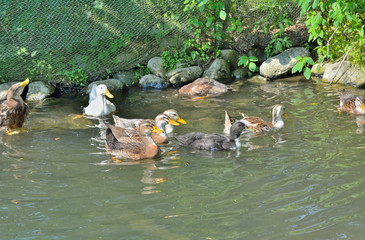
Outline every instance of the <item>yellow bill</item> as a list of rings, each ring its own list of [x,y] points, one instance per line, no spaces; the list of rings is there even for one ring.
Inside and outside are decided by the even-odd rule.
[[[108,89],[105,91],[105,95],[109,98],[114,98],[114,96],[110,93]]]
[[[184,119],[183,120],[180,116],[177,121],[180,123],[184,124],[188,124],[187,123]]]
[[[179,126],[180,124],[172,119],[170,117],[169,120],[169,124],[176,126]]]
[[[155,126],[153,126],[153,128],[152,132],[157,133],[163,133],[163,131]]]
[[[27,78],[27,79],[20,83],[20,86],[24,87],[28,85],[30,81],[29,82],[29,78]]]
[[[365,113],[365,104],[363,103],[361,103],[361,108]]]
[[[288,118],[288,117],[286,113],[285,114],[284,112],[282,116],[286,118],[287,120]]]

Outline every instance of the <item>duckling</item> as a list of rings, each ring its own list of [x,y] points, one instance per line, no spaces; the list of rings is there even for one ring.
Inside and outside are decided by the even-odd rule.
[[[122,128],[116,126],[105,124],[107,128],[106,131],[106,147],[107,151],[115,155],[136,160],[147,158],[153,158],[157,156],[159,152],[159,148],[153,140],[151,136],[152,132],[158,133],[162,133],[162,131],[149,122],[144,122],[140,124],[138,129],[138,133],[142,141],[134,140],[132,136],[128,141],[126,138],[118,139],[121,136],[125,134],[125,130]]]
[[[191,83],[184,86],[179,89],[179,94],[182,94],[192,96],[208,96],[214,95],[212,96],[217,96],[228,91],[232,91],[233,89],[224,84],[217,81],[216,80],[205,77],[204,78],[200,78]]]
[[[162,130],[162,133],[153,133],[151,134],[152,138],[156,144],[162,144],[168,142],[168,136],[166,132],[165,127],[169,124],[171,124],[177,126],[180,124],[170,118],[165,114],[158,114],[155,119],[154,121],[150,120],[145,120],[145,122],[149,122],[154,125],[161,130]],[[120,138],[117,139],[119,140],[122,138],[128,138],[132,137],[134,140],[138,140],[142,141],[138,133],[138,127],[134,128],[126,128],[125,130],[126,134]],[[118,117],[113,115],[113,119],[117,119],[118,122]],[[118,124],[115,125],[118,126]]]
[[[29,106],[24,101],[21,96],[25,87],[29,84],[29,77],[26,80],[20,83],[16,83],[9,88],[6,100],[1,103],[0,108],[0,127],[4,127],[8,129],[14,129],[22,127],[29,113]]]
[[[340,104],[339,113],[341,113],[341,109],[342,110],[349,113],[350,114],[358,115],[363,114],[365,114],[365,107],[364,100],[363,96],[356,96],[352,93],[343,89],[341,93],[340,94]]]
[[[113,120],[114,118],[115,125],[124,128],[132,128],[136,129],[142,121],[146,121],[147,120],[152,122],[154,120],[148,119],[129,119],[123,118],[113,115]],[[176,110],[172,109],[170,109],[165,111],[162,113],[168,116],[168,117],[174,121],[175,122],[169,122],[169,124],[165,126],[165,132],[170,134],[173,130],[173,126],[177,126],[180,124],[176,124],[176,121],[183,124],[186,124],[186,121],[179,116]]]
[[[237,121],[243,122],[248,128],[255,130],[253,131],[257,133],[258,133],[275,129],[279,129],[283,127],[284,126],[284,122],[282,118],[283,115],[286,119],[288,117],[287,116],[284,112],[285,108],[283,104],[278,104],[273,107],[272,114],[272,122],[265,121],[262,119],[258,117],[254,116],[246,116],[242,114],[243,118]],[[231,119],[227,113],[226,116],[224,132],[225,133],[227,133],[227,128],[229,128],[232,123],[232,117]],[[226,119],[229,118],[228,120]]]
[[[202,150],[234,150],[241,147],[241,144],[239,138],[241,134],[246,128],[245,124],[241,122],[236,122],[232,124],[230,130],[230,134],[229,138],[223,135],[217,134],[218,133],[212,134],[207,134],[199,132],[194,132],[182,135],[175,136],[180,145]]]
[[[89,95],[89,105],[83,109],[85,114],[90,116],[99,117],[107,115],[115,111],[116,109],[115,105],[105,98],[105,96],[112,98],[114,97],[108,90],[106,85],[102,84],[101,84],[97,86],[94,84],[91,91]]]

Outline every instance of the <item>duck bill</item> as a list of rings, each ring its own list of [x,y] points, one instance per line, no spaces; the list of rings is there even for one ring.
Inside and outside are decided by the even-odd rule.
[[[180,123],[184,124],[188,124],[187,123],[184,119],[183,120],[180,116],[177,121]]]
[[[361,108],[365,113],[365,104],[363,103],[361,103]]]
[[[179,126],[180,124],[172,119],[170,117],[169,120],[169,124],[175,126]]]
[[[285,112],[282,116],[287,119],[288,119],[288,117],[286,113]]]
[[[110,93],[108,89],[105,91],[105,95],[109,98],[114,98],[114,96]]]
[[[157,133],[163,133],[163,131],[155,126],[153,126],[153,128],[152,132]]]
[[[24,87],[23,88],[28,85],[30,81],[29,82],[29,78],[27,78],[27,79],[20,83],[20,86]]]

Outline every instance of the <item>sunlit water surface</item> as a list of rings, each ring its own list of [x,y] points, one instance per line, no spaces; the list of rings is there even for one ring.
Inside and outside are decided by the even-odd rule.
[[[201,131],[209,133],[223,131],[224,109],[237,119],[241,112],[271,120],[271,107],[278,103],[285,104],[288,117],[282,130],[262,135],[244,134],[241,138],[243,146],[239,151],[225,152],[197,151],[179,146],[174,139],[162,147],[160,156],[154,160],[134,161],[123,159],[115,161],[105,150],[102,125],[98,119],[75,118],[87,103],[87,96],[69,99],[48,99],[41,103],[32,103],[33,110],[25,127],[27,131],[13,136],[1,135],[0,188],[0,239],[228,239],[303,239],[365,239],[365,146],[362,119],[338,113],[339,93],[342,87],[333,87],[317,82],[298,81],[289,79],[265,83],[244,81],[231,84],[235,91],[217,97],[195,100],[177,95],[177,89],[151,90],[130,89],[128,94],[115,93],[114,101],[118,110],[117,115],[129,118],[152,118],[157,114],[169,108],[175,108],[188,124],[175,128],[175,134]],[[364,95],[364,91],[356,89],[356,93]],[[110,115],[102,121],[111,122]]]

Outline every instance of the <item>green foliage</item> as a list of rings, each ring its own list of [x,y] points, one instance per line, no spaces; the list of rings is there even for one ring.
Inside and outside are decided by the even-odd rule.
[[[249,73],[248,71],[249,76],[252,76],[253,73],[258,71],[259,69],[255,62],[259,61],[258,60],[255,56],[248,56],[244,55],[239,58],[238,66],[242,66],[247,67],[248,65]]]
[[[179,49],[173,47],[165,51],[161,54],[161,56],[163,59],[164,68],[168,71],[174,70],[175,69],[177,64],[184,63],[186,63],[189,67],[192,60],[192,57],[186,53],[186,48],[181,49],[183,50],[177,50]]]
[[[302,72],[303,70],[303,73],[306,79],[309,79],[311,75],[311,71],[310,66],[314,65],[314,62],[312,58],[310,57],[305,57],[303,58],[299,56],[295,58],[298,61],[296,65],[292,68],[292,72],[293,74],[297,72]]]
[[[336,60],[345,57],[354,63],[357,63],[364,66],[365,62],[365,39],[364,35],[365,21],[365,5],[363,1],[351,0],[336,1],[318,0],[299,0],[298,3],[301,8],[301,15],[307,14],[307,20],[306,24],[310,34],[309,41],[314,41],[318,44],[317,51],[319,57],[318,62],[321,63],[325,60]]]
[[[150,70],[146,67],[148,66],[137,64],[138,69],[138,73],[136,73],[136,78],[139,79],[144,76],[150,74]]]
[[[73,70],[69,71],[61,71],[57,73],[60,78],[65,77],[68,81],[69,83],[74,84],[78,86],[86,86],[88,78],[88,76],[84,71],[82,68],[74,68]]]

